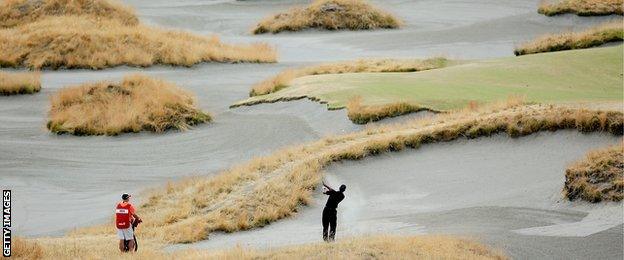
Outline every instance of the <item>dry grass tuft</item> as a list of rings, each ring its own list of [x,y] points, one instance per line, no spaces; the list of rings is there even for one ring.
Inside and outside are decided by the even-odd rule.
[[[381,120],[385,118],[394,117],[425,110],[430,110],[428,109],[412,103],[404,102],[398,102],[389,104],[373,106],[362,105],[362,96],[356,96],[349,101],[347,105],[348,117],[351,121],[357,124],[364,124]]]
[[[31,94],[41,91],[40,72],[13,73],[8,73],[0,72],[0,95],[30,94]]]
[[[122,83],[100,82],[62,89],[51,97],[51,106],[47,126],[50,131],[57,133],[68,133],[78,135],[115,135],[126,132],[138,132],[144,130],[160,132],[170,129],[186,130],[192,125],[211,121],[211,116],[195,108],[193,95],[166,81],[155,79],[142,75],[132,75],[124,78]]]
[[[133,9],[116,1],[106,0],[5,0],[0,6],[0,28],[22,25],[43,19],[47,17],[62,16],[85,16],[96,17],[115,20],[126,25],[137,25],[139,21]]]
[[[624,41],[624,24],[620,21],[611,21],[581,32],[572,32],[557,34],[546,35],[527,43],[523,44],[515,49],[515,55],[520,55],[567,50],[589,48],[602,45],[606,43]]]
[[[0,26],[0,37],[0,67],[28,67],[34,69],[49,68],[53,69],[66,68],[80,68],[99,69],[123,65],[144,67],[159,64],[189,66],[203,62],[275,62],[277,54],[273,47],[262,43],[229,45],[222,43],[217,36],[201,36],[186,32],[160,29],[139,24],[138,20],[131,9],[118,3],[105,0],[11,0],[0,3]]]
[[[373,6],[364,0],[316,0],[309,5],[310,6],[294,8],[284,13],[280,13],[266,18],[256,25],[256,27],[251,31],[255,34],[272,33],[278,33],[284,31],[299,31],[312,28],[316,28],[330,30],[340,30],[344,29],[353,30],[368,30],[384,28],[388,29],[400,27],[401,23],[399,20],[389,13]]]
[[[349,238],[340,240],[335,243],[313,243],[265,250],[249,249],[240,247],[224,250],[182,250],[170,252],[165,252],[151,241],[141,240],[141,248],[137,253],[129,254],[120,254],[115,245],[116,240],[113,236],[108,237],[77,239],[67,238],[19,239],[14,250],[15,255],[27,259],[105,259],[124,259],[128,258],[137,259],[328,259],[332,258],[345,259],[362,259],[366,258],[383,259],[410,259],[416,257],[426,259],[508,259],[505,255],[498,250],[493,249],[476,242],[464,239],[445,236],[369,236]],[[36,249],[27,251],[23,249]]]
[[[159,29],[141,25],[127,26],[117,21],[103,19],[97,20],[82,16],[65,16],[48,18],[21,26],[0,30],[0,62],[0,66],[8,67],[53,68],[80,68],[99,69],[123,65],[146,67],[157,64],[190,66],[198,63],[211,61],[220,62],[274,62],[276,58],[276,51],[268,45],[259,43],[253,44],[227,45],[223,43],[215,36],[210,37],[200,36],[185,32]]]
[[[571,200],[580,199],[591,202],[610,201],[621,201],[624,197],[624,144],[621,144],[589,152],[584,159],[577,162],[570,166],[566,171],[566,179],[563,191],[566,197]]]
[[[13,237],[12,240],[11,257],[21,259],[40,259],[44,257],[44,250],[40,244],[34,241],[29,239],[25,239],[17,237]]]
[[[548,16],[552,16],[567,13],[572,13],[581,16],[590,16],[609,15],[613,14],[622,15],[624,12],[624,0],[550,0],[541,2],[537,12]]]
[[[449,62],[447,59],[438,57],[424,60],[408,59],[404,60],[394,59],[379,59],[361,60],[330,63],[295,69],[289,69],[281,72],[277,75],[271,78],[261,82],[253,86],[250,92],[251,97],[272,93],[288,87],[289,83],[296,78],[310,75],[331,74],[352,73],[375,72],[413,72],[439,68],[447,66]]]
[[[219,231],[232,232],[261,226],[296,214],[299,207],[311,202],[313,191],[319,185],[323,167],[337,161],[358,159],[387,152],[419,147],[424,144],[449,141],[461,138],[474,138],[507,132],[511,137],[525,136],[540,131],[554,131],[560,129],[576,129],[583,132],[601,131],[622,135],[624,116],[621,112],[609,112],[540,105],[519,105],[515,98],[495,105],[475,107],[461,111],[440,115],[434,118],[414,120],[398,125],[373,127],[361,132],[326,138],[319,141],[285,149],[268,156],[255,159],[250,162],[232,168],[214,177],[197,177],[169,184],[164,188],[153,190],[146,201],[138,210],[146,223],[141,228],[141,233],[148,237],[161,239],[170,243],[185,243],[199,241],[207,238],[211,232]],[[114,234],[114,224],[99,226],[77,230],[72,236]]]

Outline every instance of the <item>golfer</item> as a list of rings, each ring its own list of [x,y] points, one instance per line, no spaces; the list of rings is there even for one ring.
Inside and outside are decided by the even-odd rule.
[[[340,186],[339,191],[336,191],[327,185],[323,181],[323,186],[328,189],[322,193],[329,196],[322,214],[323,236],[324,241],[331,242],[329,241],[334,241],[335,237],[337,222],[337,206],[345,197],[343,193],[346,189],[346,186],[344,184]],[[327,232],[329,227],[329,233]]]

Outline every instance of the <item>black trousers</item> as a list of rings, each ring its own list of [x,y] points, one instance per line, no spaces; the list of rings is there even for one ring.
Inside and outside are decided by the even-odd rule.
[[[326,241],[333,241],[335,237],[337,222],[337,213],[336,209],[324,207],[322,218],[323,232],[323,239]],[[329,228],[329,232],[328,234],[328,230]]]

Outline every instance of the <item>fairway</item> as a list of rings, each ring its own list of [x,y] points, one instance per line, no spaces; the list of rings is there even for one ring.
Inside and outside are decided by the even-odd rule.
[[[338,74],[307,76],[294,80],[290,87],[271,94],[250,98],[235,105],[248,105],[307,97],[327,102],[329,109],[343,108],[350,98],[360,95],[367,105],[380,105],[400,101],[412,102],[431,109],[442,111],[464,107],[468,102],[475,101],[481,103],[504,99],[512,95],[524,96],[528,102],[551,103],[586,101],[619,101],[623,95],[622,80],[623,63],[621,58],[623,54],[623,45],[611,47],[557,52],[496,59],[475,61],[440,69],[410,73],[368,73]]]

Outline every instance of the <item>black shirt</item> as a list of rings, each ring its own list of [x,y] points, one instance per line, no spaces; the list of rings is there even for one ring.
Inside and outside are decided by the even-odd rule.
[[[328,208],[336,209],[339,203],[343,200],[345,196],[344,196],[343,192],[330,190],[324,193],[327,195],[329,195],[329,197],[326,203],[325,207]]]

